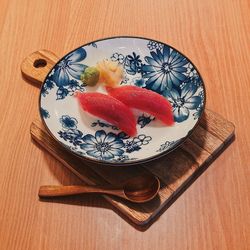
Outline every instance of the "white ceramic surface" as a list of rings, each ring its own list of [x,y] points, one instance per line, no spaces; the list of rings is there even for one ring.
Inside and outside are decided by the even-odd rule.
[[[205,89],[201,76],[189,59],[173,48],[163,43],[145,38],[129,37],[114,37],[93,42],[83,46],[69,53],[59,61],[48,75],[41,90],[40,99],[40,110],[41,116],[47,128],[56,140],[75,154],[100,163],[125,165],[138,163],[154,159],[169,152],[178,146],[189,134],[193,130],[204,110],[205,96]],[[105,59],[109,59],[117,62],[124,67],[125,76],[120,85],[135,85],[139,87],[150,89],[164,96],[169,100],[173,107],[175,123],[173,127],[167,127],[152,116],[139,111],[134,111],[137,118],[137,136],[133,138],[129,137],[112,125],[96,117],[89,115],[80,108],[77,100],[73,95],[75,91],[91,92],[95,91],[105,93],[105,90],[101,84],[94,87],[84,86],[80,80],[80,76],[87,66],[95,66],[97,62]]]

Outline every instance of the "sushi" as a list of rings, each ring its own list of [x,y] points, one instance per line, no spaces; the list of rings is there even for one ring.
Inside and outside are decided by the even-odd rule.
[[[163,122],[163,123],[169,126],[174,125],[174,119],[171,105],[166,98],[157,93],[147,89],[134,86],[122,86],[116,88],[106,87],[108,93],[113,97],[122,102],[126,105],[132,108],[138,109],[152,115]]]
[[[128,135],[131,136],[135,136],[137,132],[136,127],[136,121],[132,111],[127,105],[109,95],[104,94],[100,93],[83,93],[77,92],[75,96],[76,96],[83,110],[108,122],[117,127]]]

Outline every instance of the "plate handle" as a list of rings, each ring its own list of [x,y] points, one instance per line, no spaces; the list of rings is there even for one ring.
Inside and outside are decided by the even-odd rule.
[[[22,61],[21,66],[21,71],[24,77],[25,78],[32,82],[38,84],[40,87],[41,85],[45,79],[45,78],[49,72],[54,66],[58,61],[59,59],[55,54],[47,50],[41,50],[34,52],[28,56]]]

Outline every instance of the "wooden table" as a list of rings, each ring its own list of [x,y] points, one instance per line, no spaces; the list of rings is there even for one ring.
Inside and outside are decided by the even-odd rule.
[[[249,53],[250,35],[249,0],[221,0],[180,0],[176,1],[158,0],[117,0],[89,1],[77,0],[73,1],[49,0],[39,1],[21,0],[0,0],[0,7],[0,129],[0,182],[1,186],[0,197],[0,249],[54,249],[178,249],[249,249],[250,245],[250,171],[250,131],[249,127],[250,119],[250,58]],[[86,42],[105,37],[124,34],[151,37],[165,42],[177,48],[189,57],[200,70],[207,87],[207,107],[221,114],[236,124],[236,140],[188,190],[147,230],[143,232],[133,227],[120,217],[102,198],[91,195],[84,196],[81,201],[77,197],[58,202],[39,202],[37,194],[39,186],[43,184],[76,184],[81,182],[49,155],[31,141],[29,131],[30,122],[38,115],[38,89],[27,83],[21,76],[19,67],[23,58],[33,51],[43,48],[51,50],[60,56]]]

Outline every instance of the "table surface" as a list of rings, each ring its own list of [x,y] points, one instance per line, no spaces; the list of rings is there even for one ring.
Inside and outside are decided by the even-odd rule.
[[[209,0],[205,1],[195,0],[168,1],[164,0],[119,0],[85,1],[37,0],[0,0],[0,74],[1,78],[0,105],[0,186],[0,239],[1,249],[113,249],[249,249],[250,243],[250,181],[250,134],[249,130],[250,116],[250,93],[249,86],[250,72],[249,68],[250,62],[249,50],[250,38],[250,2],[246,0]],[[204,78],[207,90],[207,107],[221,114],[236,124],[236,140],[180,198],[147,230],[143,232],[133,227],[123,219],[101,197],[90,195],[85,196],[80,200],[76,197],[65,200],[49,202],[40,202],[37,195],[39,186],[43,184],[80,184],[79,180],[54,159],[31,141],[29,127],[33,119],[38,116],[38,100],[39,90],[25,81],[21,76],[20,63],[25,56],[34,51],[43,48],[53,51],[60,56],[80,45],[93,40],[116,35],[130,35],[150,37],[167,43],[177,48],[192,59]]]

